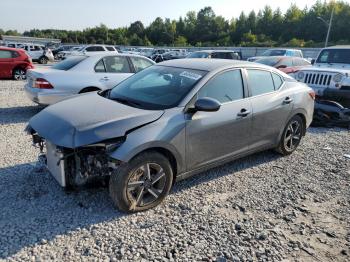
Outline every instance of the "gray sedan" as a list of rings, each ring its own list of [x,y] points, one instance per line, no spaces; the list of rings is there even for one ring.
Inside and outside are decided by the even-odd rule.
[[[124,211],[131,212],[147,210],[160,204],[169,192],[175,180],[180,180],[226,162],[263,150],[273,148],[284,155],[291,154],[298,146],[312,120],[314,101],[314,92],[303,83],[299,83],[287,75],[273,68],[258,64],[231,60],[208,59],[181,59],[164,62],[150,67],[134,75],[110,90],[87,94],[58,103],[45,109],[31,119],[27,130],[33,137],[34,142],[42,151],[49,170],[62,187],[78,186],[104,178],[109,179],[110,195],[116,207]]]

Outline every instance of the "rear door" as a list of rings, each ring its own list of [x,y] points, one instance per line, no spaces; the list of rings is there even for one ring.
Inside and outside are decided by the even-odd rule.
[[[285,127],[286,122],[290,115],[293,107],[293,100],[294,96],[291,90],[281,88],[285,82],[278,74],[259,69],[247,69],[247,80],[251,98],[250,99],[252,106],[253,117],[252,122],[251,139],[252,139],[251,149],[257,149],[261,147],[274,145],[278,142],[278,138],[281,130]]]
[[[96,64],[95,69],[96,75],[98,79],[106,89],[112,88],[122,81],[127,78],[133,74],[127,57],[123,56],[107,56],[102,59]]]
[[[0,77],[7,78],[11,77],[12,75],[12,71],[14,63],[12,52],[7,50],[1,50],[0,48]]]
[[[186,156],[187,168],[190,170],[196,169],[211,163],[245,152],[249,149],[251,125],[252,121],[251,106],[249,98],[245,98],[245,91],[240,68],[234,70],[230,70],[220,73],[207,82],[199,91],[196,98],[208,97],[218,100],[221,104],[220,110],[213,112],[197,112],[192,115],[188,115],[188,119],[186,123]]]

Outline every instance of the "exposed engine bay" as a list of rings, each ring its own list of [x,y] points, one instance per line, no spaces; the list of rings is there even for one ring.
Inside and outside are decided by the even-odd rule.
[[[33,140],[33,144],[40,149],[39,162],[46,165],[48,169],[62,187],[75,187],[84,185],[91,182],[100,181],[110,176],[118,167],[121,163],[120,161],[110,158],[108,154],[111,150],[115,150],[123,141],[122,139],[115,139],[92,145],[72,149],[56,146],[40,137],[37,133],[32,133]]]

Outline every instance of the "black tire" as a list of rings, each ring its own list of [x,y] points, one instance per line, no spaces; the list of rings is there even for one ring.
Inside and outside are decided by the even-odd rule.
[[[41,58],[40,56],[39,63],[42,64],[47,64],[48,63],[48,59],[44,56],[42,56]]]
[[[294,152],[299,145],[300,143],[305,129],[303,120],[300,116],[296,115],[288,122],[288,123],[283,131],[281,139],[276,151],[282,154],[283,155],[289,155]]]
[[[148,210],[160,204],[168,194],[171,188],[173,179],[173,171],[169,160],[163,155],[155,151],[151,151],[140,154],[127,163],[121,165],[111,177],[109,183],[109,192],[114,204],[119,210],[130,213]],[[150,171],[146,173],[146,167]],[[148,177],[147,174],[151,174]]]
[[[16,68],[15,70],[14,68],[13,75],[13,79],[16,80],[25,80],[26,78],[26,70],[25,70],[21,68]]]

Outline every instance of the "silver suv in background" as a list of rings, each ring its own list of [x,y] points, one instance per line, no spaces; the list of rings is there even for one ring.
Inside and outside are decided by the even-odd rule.
[[[64,54],[63,58],[67,58],[68,56],[85,55],[89,56],[106,53],[115,54],[119,53],[118,52],[117,50],[114,46],[104,45],[86,45],[88,46],[84,46],[76,50],[72,50],[72,51],[68,53],[68,52]]]

